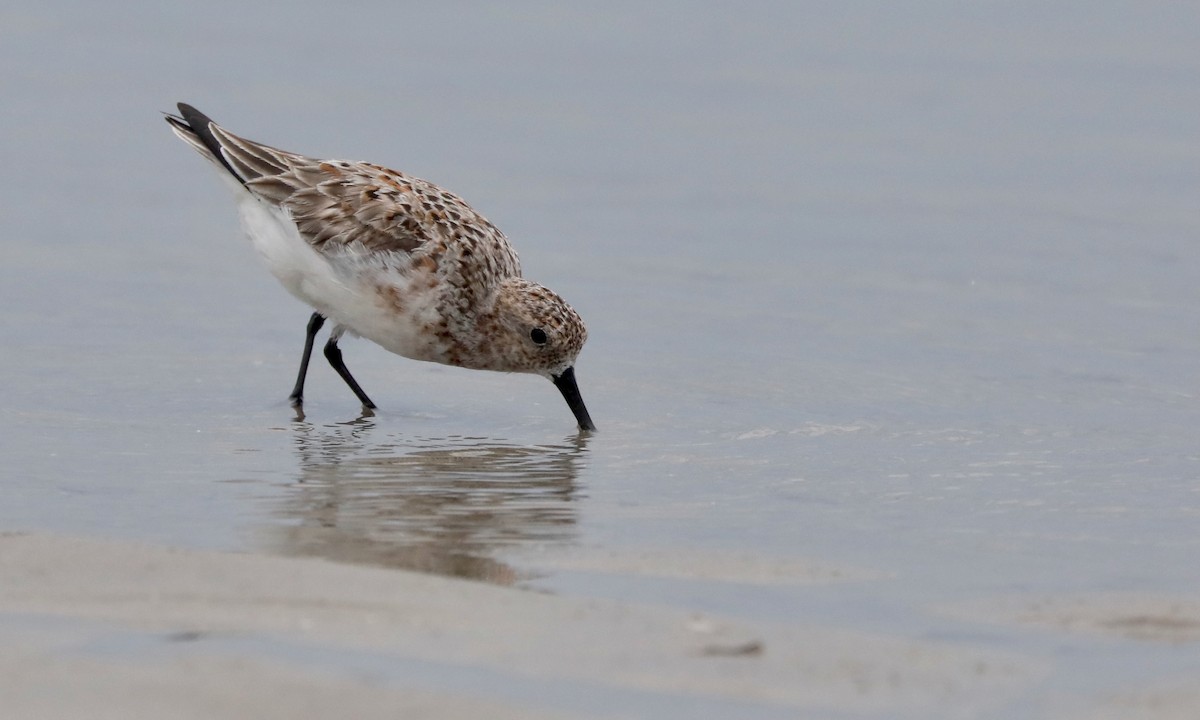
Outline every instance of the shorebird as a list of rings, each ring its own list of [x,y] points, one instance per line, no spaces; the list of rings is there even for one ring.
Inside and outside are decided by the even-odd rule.
[[[243,227],[270,271],[290,293],[312,308],[298,374],[289,400],[301,412],[304,386],[315,337],[328,318],[334,323],[323,354],[368,411],[376,407],[346,368],[338,342],[346,332],[369,339],[391,352],[408,358],[475,369],[539,374],[553,381],[584,431],[595,429],[577,386],[574,365],[587,337],[585,325],[574,309],[552,290],[522,278],[517,254],[501,231],[458,196],[427,181],[369,162],[317,159],[263,145],[232,134],[190,105],[179,103],[179,115],[165,116],[174,133],[215,165],[235,194]]]

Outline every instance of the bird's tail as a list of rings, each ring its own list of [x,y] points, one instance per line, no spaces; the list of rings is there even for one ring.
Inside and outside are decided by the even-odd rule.
[[[179,116],[167,114],[165,118],[176,135],[190,145],[200,154],[213,163],[221,167],[245,186],[246,179],[231,165],[223,150],[223,144],[214,134],[213,129],[218,127],[209,117],[186,103],[178,103]]]
[[[242,138],[222,128],[205,115],[188,104],[178,103],[180,115],[165,115],[175,134],[216,165],[220,167],[242,186],[254,190],[256,180],[273,177],[286,173],[298,163],[308,160],[302,156]]]

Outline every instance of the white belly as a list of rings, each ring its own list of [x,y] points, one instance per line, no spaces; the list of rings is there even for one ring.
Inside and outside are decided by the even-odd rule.
[[[246,232],[269,270],[291,294],[344,329],[374,342],[394,353],[413,359],[439,361],[441,354],[435,339],[426,330],[436,322],[436,292],[424,281],[418,289],[411,276],[376,253],[358,253],[350,251],[329,255],[319,252],[300,236],[298,229],[284,210],[264,204],[243,191],[239,200],[239,212]]]

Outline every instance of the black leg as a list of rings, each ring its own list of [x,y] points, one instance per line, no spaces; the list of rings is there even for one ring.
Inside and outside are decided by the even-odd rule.
[[[337,345],[336,331],[335,336],[331,336],[324,348],[324,353],[328,361],[359,399],[365,409],[376,409],[375,405],[356,382],[343,361],[341,352]]]
[[[289,398],[292,406],[297,407],[301,406],[303,402],[303,391],[310,358],[316,334],[322,328],[326,318],[314,311],[308,323],[306,339],[302,359],[294,388]]]

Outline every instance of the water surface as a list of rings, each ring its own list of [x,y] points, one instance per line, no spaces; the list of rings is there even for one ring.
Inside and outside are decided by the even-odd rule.
[[[1002,596],[1141,592],[1195,597],[1200,514],[1198,270],[1200,11],[1174,4],[768,4],[740,10],[705,4],[613,5],[594,11],[533,3],[507,8],[294,5],[288,14],[238,3],[108,8],[64,2],[2,11],[5,261],[0,265],[3,482],[0,528],[139,538],[188,546],[298,554],[429,571],[524,587],[1005,648],[1055,662],[1050,683],[988,717],[1039,717],[1064,696],[1089,700],[1125,683],[1196,672],[1200,658],[1194,642],[1170,645],[947,617],[944,607]],[[436,181],[463,195],[514,239],[528,276],[563,293],[588,321],[590,338],[577,372],[599,433],[579,438],[555,389],[539,378],[474,373],[401,360],[363,342],[344,344],[347,362],[382,410],[366,419],[332,371],[314,361],[303,422],[286,405],[308,312],[273,283],[239,235],[231,203],[209,169],[169,133],[160,115],[183,99],[237,132],[299,152],[377,161]],[[815,560],[867,581],[767,583],[704,577],[703,558],[741,556],[772,562]],[[666,558],[634,573],[622,558]]]

